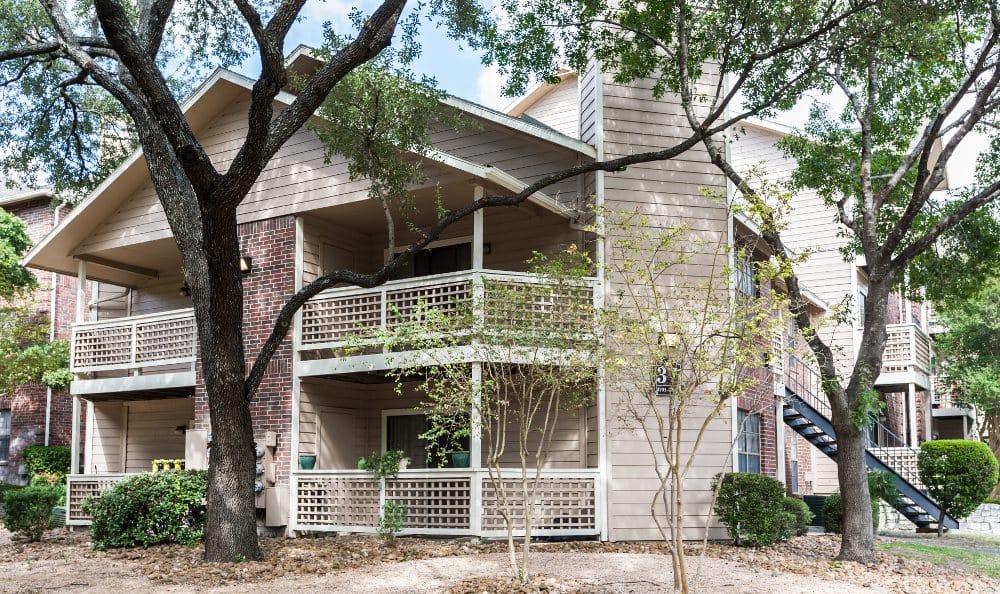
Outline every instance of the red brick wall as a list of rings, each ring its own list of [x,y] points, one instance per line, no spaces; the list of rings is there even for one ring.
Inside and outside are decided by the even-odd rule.
[[[26,447],[44,444],[47,391],[45,386],[39,385],[20,386],[12,395],[0,395],[0,410],[11,410],[11,457],[8,464],[0,467],[0,482],[20,482],[21,478],[18,473],[21,462],[20,452]],[[41,198],[6,207],[8,211],[25,221],[27,234],[33,244],[37,244],[51,231],[55,223],[55,213],[49,198]],[[70,338],[70,324],[75,317],[76,278],[56,274],[55,338]],[[71,418],[72,400],[68,392],[53,392],[50,416],[50,445],[69,445],[71,440]],[[52,314],[52,273],[34,270],[39,285],[31,297],[36,313],[47,318]],[[60,216],[66,215],[68,209],[62,208]]]
[[[239,230],[243,255],[252,257],[252,272],[244,277],[244,314],[243,331],[248,370],[271,330],[277,313],[294,291],[295,241],[294,216],[286,216],[239,225]],[[292,350],[289,337],[278,350],[272,359],[258,391],[251,404],[255,436],[261,442],[267,430],[278,433],[278,444],[274,452],[277,484],[287,484],[290,470],[292,395]],[[207,398],[202,383],[199,363],[195,402],[196,426],[206,429],[209,425]]]

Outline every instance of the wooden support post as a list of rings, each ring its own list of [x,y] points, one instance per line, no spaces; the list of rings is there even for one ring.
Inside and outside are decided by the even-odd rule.
[[[79,396],[74,394],[72,398],[71,441],[71,467],[70,474],[76,474],[80,473],[80,427],[81,405]]]
[[[86,321],[86,312],[87,308],[86,297],[86,285],[87,281],[86,277],[87,265],[86,261],[82,260],[78,260],[78,272],[76,302],[76,311],[75,322],[80,323]]]
[[[474,212],[473,225],[472,260],[472,268],[477,271],[483,269],[484,249],[484,210],[481,209]],[[482,198],[484,194],[484,188],[477,184],[474,188],[474,200],[478,200]]]
[[[907,398],[908,402],[907,411],[907,424],[909,431],[908,439],[910,447],[918,447],[918,441],[917,424],[918,422],[916,400],[916,386],[913,384],[909,384]],[[926,438],[930,439],[930,434],[928,433]]]

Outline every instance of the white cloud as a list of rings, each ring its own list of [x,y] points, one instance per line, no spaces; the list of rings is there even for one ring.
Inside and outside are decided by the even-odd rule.
[[[485,67],[481,69],[476,81],[477,97],[477,101],[484,106],[500,110],[509,104],[511,100],[503,95],[501,90],[504,83],[504,78],[494,67]]]

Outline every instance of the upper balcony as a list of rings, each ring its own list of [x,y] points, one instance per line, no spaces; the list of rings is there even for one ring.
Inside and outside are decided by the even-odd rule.
[[[895,389],[905,390],[905,386],[913,384],[920,390],[931,390],[931,362],[932,342],[929,336],[915,324],[887,324],[887,339],[883,355],[882,371],[875,382],[875,387],[888,391]]]
[[[76,376],[71,388],[74,394],[86,394],[176,388],[193,386],[195,381],[194,368],[197,356],[197,335],[193,309],[188,308],[161,313],[74,324],[72,331],[71,370]]]
[[[518,324],[545,326],[554,323],[572,326],[568,329],[586,331],[593,327],[593,311],[597,282],[593,277],[570,284],[557,284],[532,273],[488,270],[468,270],[395,281],[370,289],[351,287],[330,289],[313,298],[302,308],[299,337],[296,346],[302,354],[300,376],[375,371],[391,367],[391,358],[383,354],[378,334],[404,323],[422,310],[432,309],[445,313],[472,312],[466,319],[468,328],[454,328],[458,333],[478,327],[486,329],[505,327],[515,320]],[[524,298],[511,303],[504,299],[513,291],[523,291]],[[357,348],[345,354],[348,344]]]

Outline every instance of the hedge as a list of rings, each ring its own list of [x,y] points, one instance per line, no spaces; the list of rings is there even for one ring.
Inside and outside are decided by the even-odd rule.
[[[789,536],[789,527],[796,526],[796,517],[784,509],[785,488],[779,481],[758,473],[737,472],[724,474],[713,481],[713,490],[718,485],[719,491],[714,510],[726,526],[729,535],[736,546],[762,546],[771,544]]]
[[[986,443],[963,440],[937,440],[922,443],[918,457],[918,468],[921,480],[924,484],[930,497],[935,500],[943,512],[954,518],[965,518],[990,496],[997,484],[1000,471],[996,458]]]
[[[28,487],[21,489],[8,489],[3,492],[4,518],[4,524],[7,529],[31,541],[39,541],[42,535],[50,526],[50,518],[53,508],[58,502],[64,491],[63,487]]]
[[[813,514],[809,509],[808,505],[802,500],[795,497],[785,496],[782,501],[783,507],[786,512],[791,515],[791,524],[786,527],[785,532],[786,538],[795,535],[800,536],[805,535],[813,518]]]
[[[206,513],[207,472],[203,471],[185,470],[143,474],[125,479],[97,498],[87,499],[83,509],[93,517],[90,531],[94,547],[100,549],[140,546],[144,547],[167,543],[194,544],[202,539]]]
[[[22,459],[29,477],[39,474],[55,475],[62,482],[66,474],[70,471],[71,459],[71,451],[69,447],[63,446],[30,446],[21,451]]]

